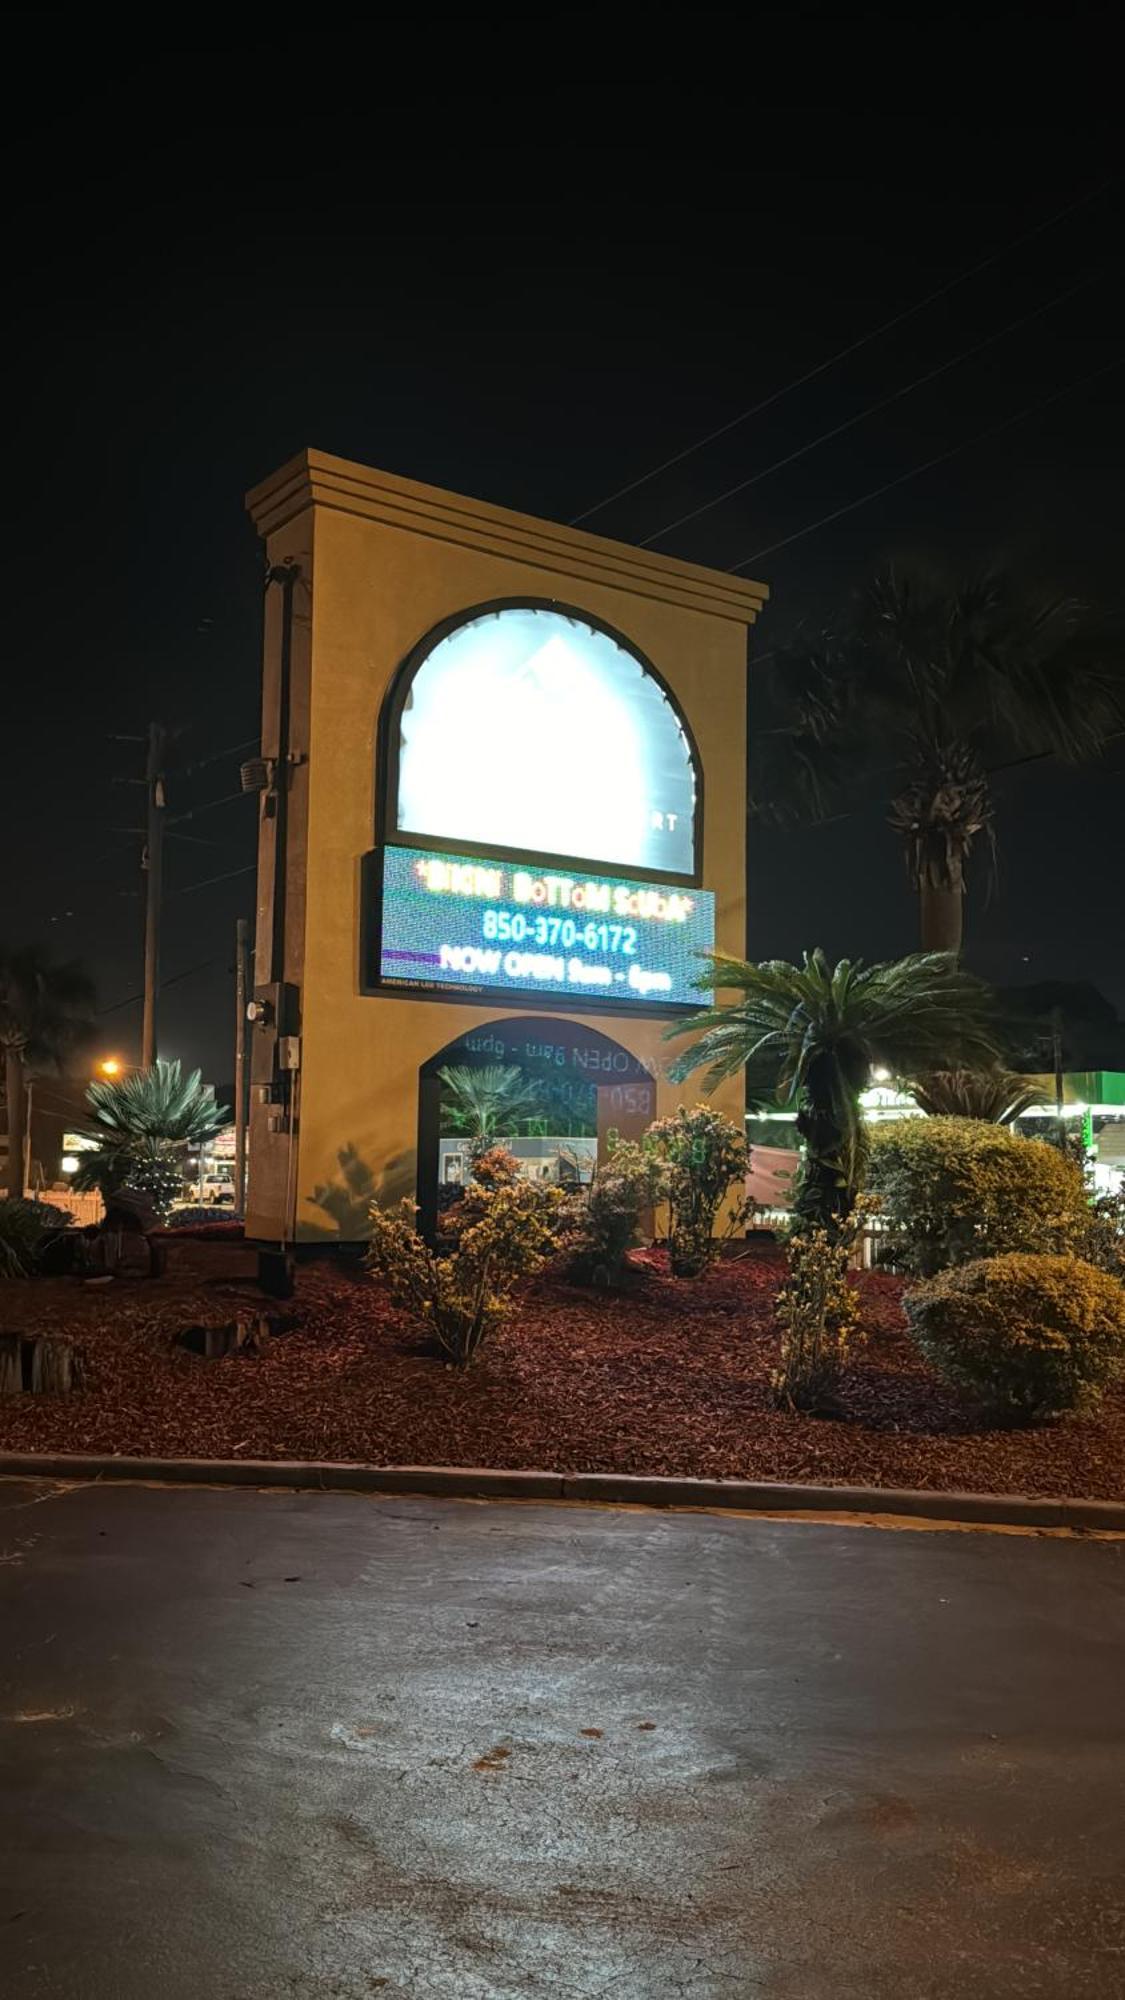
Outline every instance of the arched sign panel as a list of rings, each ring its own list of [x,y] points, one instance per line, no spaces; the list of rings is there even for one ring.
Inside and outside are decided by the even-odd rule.
[[[564,999],[568,1004],[652,1011],[695,1004],[694,981],[714,940],[714,898],[699,885],[700,778],[697,757],[684,720],[657,673],[621,637],[575,612],[544,603],[514,602],[472,611],[431,636],[405,664],[383,714],[384,839],[376,887],[378,949],[367,959],[370,985]]]
[[[397,833],[539,856],[579,856],[611,868],[690,878],[695,874],[696,778],[692,751],[678,713],[653,672],[608,632],[556,608],[508,605],[471,618],[441,637],[414,671],[398,718]]]

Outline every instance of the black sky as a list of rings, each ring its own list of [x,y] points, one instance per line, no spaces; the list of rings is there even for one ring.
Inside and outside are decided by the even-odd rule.
[[[16,755],[0,796],[5,883],[0,934],[87,958],[99,978],[107,1048],[136,1049],[140,966],[137,838],[139,745],[115,740],[157,718],[184,726],[184,762],[171,802],[178,811],[236,794],[238,757],[257,735],[261,556],[241,504],[245,489],[306,443],[552,518],[568,519],[954,276],[1101,187],[1119,166],[1116,120],[1068,93],[1049,119],[1017,89],[1008,103],[906,113],[892,89],[855,112],[800,104],[791,72],[777,102],[743,82],[716,100],[614,73],[540,74],[455,91],[451,78],[396,90],[363,86],[346,64],[311,109],[271,65],[260,88],[216,82],[214,57],[196,52],[162,68],[161,88],[60,96],[21,172],[7,241],[16,357],[9,369],[9,704]],[[669,552],[726,568],[1122,355],[1119,184],[771,408],[595,516],[589,527],[637,540],[1072,286],[1082,288],[1005,339],[657,544]],[[774,591],[760,646],[827,608],[876,562],[924,553],[970,569],[996,556],[1122,610],[1122,369],[750,566]],[[1001,887],[971,904],[968,951],[976,968],[995,979],[1089,978],[1125,1009],[1125,923],[1121,922],[1125,745],[1079,774],[1043,765],[1000,780]],[[916,921],[894,841],[877,802],[822,830],[756,836],[750,891],[754,953],[790,956],[806,944],[875,957],[912,948]],[[253,900],[253,808],[238,799],[183,823],[170,848],[162,1045],[228,1078],[233,924]]]

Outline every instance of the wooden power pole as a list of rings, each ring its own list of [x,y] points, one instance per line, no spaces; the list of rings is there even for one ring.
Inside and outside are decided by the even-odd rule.
[[[239,917],[236,928],[236,1032],[235,1055],[235,1143],[234,1188],[235,1212],[241,1215],[245,1213],[246,1177],[246,1134],[247,1110],[246,1077],[247,1007],[252,989],[250,977],[249,920]]]
[[[144,1001],[141,1062],[144,1069],[150,1068],[155,1060],[157,1036],[156,1023],[159,986],[159,954],[163,861],[163,844],[166,803],[164,764],[166,733],[160,723],[149,724],[146,770],[147,811],[146,816],[146,839],[143,862],[146,884],[144,968]]]

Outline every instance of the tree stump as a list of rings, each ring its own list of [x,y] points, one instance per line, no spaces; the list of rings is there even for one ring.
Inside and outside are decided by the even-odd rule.
[[[285,1331],[292,1322],[279,1316],[257,1311],[249,1311],[238,1315],[234,1321],[217,1326],[196,1325],[183,1329],[176,1337],[178,1343],[189,1351],[206,1359],[224,1358],[232,1354],[262,1355],[278,1333]]]
[[[0,1335],[0,1395],[25,1392],[61,1395],[71,1394],[81,1384],[81,1362],[79,1354],[70,1341],[52,1336],[16,1334]]]

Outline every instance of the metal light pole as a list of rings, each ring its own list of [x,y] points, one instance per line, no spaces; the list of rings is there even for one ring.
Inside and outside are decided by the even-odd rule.
[[[156,1057],[156,1019],[159,984],[159,938],[162,892],[163,846],[166,797],[163,767],[166,737],[163,727],[153,721],[149,726],[146,772],[147,807],[146,822],[146,841],[143,864],[146,880],[144,980],[144,1005],[142,1035],[142,1069],[150,1069]]]

